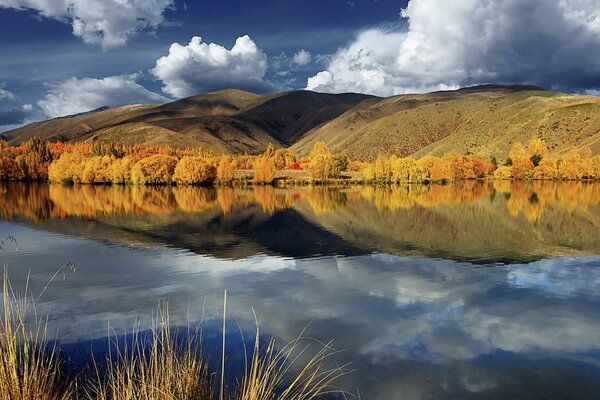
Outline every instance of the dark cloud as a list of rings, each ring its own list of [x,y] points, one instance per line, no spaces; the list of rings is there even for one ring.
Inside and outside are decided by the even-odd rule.
[[[26,119],[30,117],[32,114],[31,110],[27,110],[22,108],[16,108],[8,110],[0,110],[0,126],[11,125],[16,125],[24,123]]]

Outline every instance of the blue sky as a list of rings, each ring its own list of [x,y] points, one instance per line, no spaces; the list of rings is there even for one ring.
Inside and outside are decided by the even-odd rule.
[[[131,103],[157,103],[204,92],[232,87],[263,93],[273,91],[304,88],[325,92],[364,92],[382,96],[454,88],[481,83],[534,84],[567,92],[597,94],[600,89],[600,60],[594,55],[600,53],[600,0],[455,0],[409,0],[299,1],[277,0],[242,1],[120,0],[0,0],[0,130],[5,130],[26,122],[80,112],[105,105],[114,106]]]

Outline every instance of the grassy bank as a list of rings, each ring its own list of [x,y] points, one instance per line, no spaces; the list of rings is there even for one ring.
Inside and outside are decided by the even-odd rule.
[[[350,371],[344,366],[335,365],[332,358],[337,352],[329,344],[320,344],[302,335],[280,348],[273,339],[261,343],[258,325],[256,331],[256,338],[248,350],[244,343],[245,371],[239,376],[225,377],[226,355],[223,351],[219,370],[211,370],[203,356],[202,333],[181,332],[171,327],[167,304],[160,307],[149,335],[141,335],[139,327],[127,345],[118,345],[113,341],[104,359],[91,359],[89,368],[73,372],[62,359],[60,347],[48,338],[47,318],[38,316],[35,311],[35,301],[26,291],[21,293],[12,288],[5,270],[4,275],[0,327],[0,398],[15,400],[160,400],[309,400],[333,393],[342,393],[334,385],[339,378]],[[223,349],[225,348],[225,332],[223,332]]]

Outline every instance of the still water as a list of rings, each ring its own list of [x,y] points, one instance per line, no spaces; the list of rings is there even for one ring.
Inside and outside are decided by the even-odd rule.
[[[11,184],[0,186],[0,237],[14,236],[16,243],[5,238],[0,263],[7,265],[14,287],[23,287],[29,274],[30,286],[39,292],[60,267],[70,261],[78,267],[62,269],[40,299],[39,308],[50,313],[51,322],[64,346],[101,340],[111,332],[126,334],[136,321],[148,325],[160,299],[168,299],[174,322],[198,319],[204,311],[208,341],[217,336],[224,288],[228,290],[228,317],[250,332],[255,327],[251,307],[256,311],[263,334],[287,343],[308,326],[309,335],[345,351],[336,356],[340,363],[351,362],[353,370],[339,385],[365,399],[600,399],[600,184],[554,183],[467,182],[462,185],[329,188],[153,188]]]

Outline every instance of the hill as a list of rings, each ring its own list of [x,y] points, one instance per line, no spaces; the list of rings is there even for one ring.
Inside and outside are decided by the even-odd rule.
[[[552,152],[563,153],[574,147],[589,146],[595,154],[600,153],[600,97],[562,94],[531,86],[511,86],[485,85],[457,90],[396,96],[383,98],[359,94],[329,94],[306,91],[289,91],[262,96],[238,90],[228,90],[191,97],[161,105],[134,105],[107,109],[103,108],[86,113],[34,123],[3,134],[10,144],[18,144],[34,136],[52,140],[75,141],[102,141],[193,147],[203,145],[225,153],[260,153],[271,143],[278,147],[290,147],[300,155],[307,155],[316,141],[324,141],[334,152],[344,152],[354,159],[373,160],[379,154],[387,155],[392,153],[404,156],[440,155],[447,152],[472,153],[486,158],[494,156],[501,160],[506,157],[511,146],[517,141],[526,142],[534,135],[545,140]]]
[[[271,143],[279,147],[289,145],[308,131],[338,116],[370,96],[357,94],[332,95],[305,91],[294,91],[262,96],[238,90],[227,90],[187,98],[161,105],[137,105],[112,108],[102,108],[91,112],[59,118],[32,124],[4,133],[4,137],[12,144],[17,144],[36,136],[49,140],[78,141],[105,141],[132,144],[167,145],[178,147],[188,147],[207,146],[221,152],[232,153],[261,153]]]
[[[423,156],[427,154],[440,155],[446,152],[470,153],[482,156],[504,158],[515,141],[527,142],[534,134],[545,140],[552,152],[566,152],[573,146],[580,147],[589,146],[595,154],[600,153],[600,98],[592,96],[579,96],[556,93],[529,86],[494,86],[489,85],[458,90],[415,95],[403,95],[382,99],[374,99],[363,102],[338,117],[310,131],[291,148],[300,154],[307,154],[317,140],[328,144],[333,151],[344,152],[353,158],[372,161],[378,154],[390,154]]]

